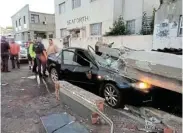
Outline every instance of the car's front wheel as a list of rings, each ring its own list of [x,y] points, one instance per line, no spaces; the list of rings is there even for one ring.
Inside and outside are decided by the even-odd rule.
[[[50,75],[52,81],[55,82],[59,80],[59,75],[56,69],[55,68],[51,68]]]
[[[118,108],[121,107],[122,104],[121,101],[122,96],[120,91],[119,91],[117,87],[116,87],[112,84],[110,83],[108,83],[104,85],[104,90],[103,88],[104,92],[103,90],[104,94],[104,97],[108,105],[109,105],[114,108]]]

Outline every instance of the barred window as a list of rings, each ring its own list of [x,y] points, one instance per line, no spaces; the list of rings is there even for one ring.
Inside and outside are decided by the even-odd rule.
[[[183,19],[181,14],[179,21],[179,27],[178,32],[178,36],[182,36],[183,28]]]
[[[127,21],[127,31],[131,34],[135,34],[135,20],[129,20],[131,21]]]
[[[31,14],[31,23],[39,23],[40,22],[39,17],[39,15],[35,14]]]
[[[102,23],[94,23],[96,24],[91,24],[90,27],[90,31],[91,35],[101,35],[102,33]]]
[[[65,12],[65,2],[64,2],[60,4],[59,5],[59,14],[61,14]]]
[[[67,28],[62,28],[64,29],[60,29],[60,36],[61,38],[65,37],[67,32],[66,29]]]
[[[81,6],[81,0],[72,0],[72,6],[73,10],[75,8],[77,8]]]

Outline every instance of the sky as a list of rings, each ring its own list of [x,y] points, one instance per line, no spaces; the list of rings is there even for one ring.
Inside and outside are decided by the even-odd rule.
[[[54,0],[0,0],[0,26],[4,27],[8,26],[12,26],[11,16],[12,16],[23,7],[27,4],[29,4],[29,9],[32,11],[48,13],[54,13]]]

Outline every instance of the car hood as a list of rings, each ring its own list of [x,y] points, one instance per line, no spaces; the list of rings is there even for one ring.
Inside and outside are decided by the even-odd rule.
[[[130,88],[131,86],[131,82],[132,84],[133,80],[126,77],[120,74],[119,71],[110,67],[106,68],[108,67],[100,67],[98,73],[98,75],[102,76],[103,79],[107,81],[111,81],[115,82],[118,87],[121,88]]]

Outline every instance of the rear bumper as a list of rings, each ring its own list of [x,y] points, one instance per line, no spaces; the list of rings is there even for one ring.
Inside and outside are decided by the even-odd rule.
[[[20,55],[19,58],[19,60],[28,60],[28,56],[24,55]]]

